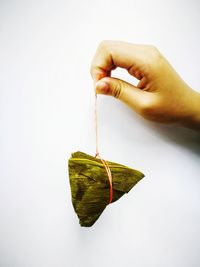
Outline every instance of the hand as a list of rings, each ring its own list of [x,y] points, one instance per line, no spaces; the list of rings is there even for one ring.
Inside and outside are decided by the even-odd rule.
[[[91,74],[95,84],[95,89],[98,94],[112,95],[122,101],[145,118],[153,121],[167,123],[175,123],[189,127],[200,129],[200,94],[192,89],[185,83],[168,62],[154,46],[146,45],[137,45],[123,42],[113,41],[103,41],[99,46],[91,64]],[[138,86],[136,86],[119,79],[111,77],[111,71],[117,67],[124,68],[133,76],[139,80]]]

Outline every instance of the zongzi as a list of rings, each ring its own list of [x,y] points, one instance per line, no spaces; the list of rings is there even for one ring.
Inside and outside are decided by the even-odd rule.
[[[68,164],[69,176],[71,191],[72,199],[72,203],[75,211],[79,219],[80,225],[88,227],[93,225],[99,217],[103,211],[109,203],[109,190],[110,186],[105,168],[101,160],[95,157],[89,155],[82,152],[76,152],[71,155]],[[112,202],[114,202],[124,195],[124,194],[129,192],[135,184],[141,180],[144,176],[144,174],[138,171],[117,163],[106,161],[109,166],[112,176],[112,189],[113,191]]]

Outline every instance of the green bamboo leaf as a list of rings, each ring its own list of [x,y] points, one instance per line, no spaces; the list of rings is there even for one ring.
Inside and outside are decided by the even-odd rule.
[[[100,159],[97,158],[82,152],[77,152],[72,153],[71,157],[68,162],[69,177],[71,190],[72,202],[75,211],[79,219],[80,225],[88,227],[92,226],[96,221],[109,203],[109,191],[110,187],[106,170]],[[137,184],[144,176],[144,174],[137,170],[135,170],[120,164],[108,161],[106,161],[110,168],[112,174],[113,194],[113,198],[112,202],[116,201],[131,190],[133,186]]]

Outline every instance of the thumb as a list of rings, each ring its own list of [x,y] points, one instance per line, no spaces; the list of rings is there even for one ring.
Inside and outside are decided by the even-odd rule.
[[[108,77],[104,77],[96,83],[95,89],[97,94],[111,95],[120,100],[135,110],[139,112],[140,111],[140,107],[143,101],[144,101],[145,95],[146,92],[122,80],[116,78]]]

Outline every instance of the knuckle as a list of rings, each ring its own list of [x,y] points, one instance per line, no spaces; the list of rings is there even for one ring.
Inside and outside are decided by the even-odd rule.
[[[156,46],[154,45],[149,45],[149,48],[153,51],[157,52],[158,50]]]
[[[105,40],[101,41],[101,43],[99,45],[99,50],[103,50],[103,51],[107,50],[110,45],[111,45],[111,41],[109,40]]]
[[[122,94],[122,84],[119,80],[113,87],[112,94],[115,98],[120,99]]]
[[[152,50],[152,56],[153,60],[157,62],[158,61],[161,59],[161,55],[159,51],[155,46]]]
[[[148,48],[150,52],[155,54],[159,53],[159,51],[157,47],[153,45],[148,45]]]
[[[105,40],[101,41],[101,43],[99,45],[99,49],[105,49],[107,47],[108,41],[106,40]]]
[[[161,54],[160,53],[156,46],[152,45],[148,45],[149,54],[151,57],[151,58],[155,59],[160,57]]]
[[[158,69],[162,64],[162,56],[160,52],[155,46],[151,45],[149,45],[148,48],[148,59],[147,64],[152,71],[157,71]]]

